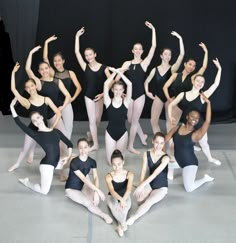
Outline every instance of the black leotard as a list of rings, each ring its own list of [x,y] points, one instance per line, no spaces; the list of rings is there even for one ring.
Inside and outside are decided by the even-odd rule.
[[[128,70],[126,72],[127,76],[132,83],[132,99],[135,100],[144,94],[145,94],[144,88],[145,74],[145,73],[141,65],[142,64],[133,64],[131,63]]]
[[[69,148],[73,148],[73,144],[71,142],[68,138],[64,136],[62,132],[57,129],[53,129],[52,131],[46,132],[39,131],[35,131],[26,126],[25,124],[21,122],[18,116],[14,118],[14,119],[16,123],[24,132],[35,140],[43,149],[46,155],[45,156],[41,161],[40,164],[47,164],[56,167],[60,158],[60,152],[59,143],[61,139]]]
[[[92,100],[96,98],[94,97],[99,94],[103,93],[103,86],[106,79],[106,77],[105,72],[106,66],[102,65],[101,66],[98,71],[93,71],[88,64],[86,67],[84,74],[86,83],[85,96]]]
[[[163,187],[168,187],[168,182],[167,178],[168,166],[166,166],[160,174],[154,179],[150,182],[150,185],[152,189],[157,189]],[[151,157],[150,151],[147,151],[147,160],[150,173],[150,176],[162,162],[163,157],[168,156],[167,154],[162,155],[159,159],[158,161],[154,162],[153,161]]]
[[[129,171],[127,171],[126,179],[124,181],[120,182],[118,182],[114,181],[112,175],[110,174],[112,178],[112,184],[115,192],[119,194],[122,198],[123,197],[127,189],[128,181],[128,175]],[[110,191],[108,194],[111,195]]]
[[[58,79],[54,79],[51,81],[45,81],[41,80],[42,89],[38,92],[43,96],[49,97],[57,107],[60,107],[63,103],[60,99],[59,101],[59,96],[60,90],[58,84],[59,80]],[[54,112],[50,109],[49,108],[48,114],[48,118],[52,118],[54,116]]]
[[[201,112],[204,106],[204,104],[202,103],[200,95],[197,96],[194,100],[190,101],[187,100],[186,96],[186,92],[184,92],[184,94],[183,98],[179,104],[178,105],[179,108],[183,111],[182,115],[181,120],[183,123],[186,123],[186,116],[189,110],[195,109]],[[202,125],[204,121],[202,117],[203,116],[201,116],[198,123],[194,126],[196,130],[197,129],[200,128]]]
[[[198,165],[198,161],[196,156],[194,152],[194,147],[195,143],[192,140],[192,135],[194,131],[191,132],[185,135],[181,135],[179,134],[179,130],[181,126],[179,126],[179,127],[173,136],[174,146],[174,155],[177,162],[181,168],[192,165]]]
[[[54,78],[56,79],[60,79],[69,93],[70,93],[71,97],[73,96],[71,88],[72,87],[72,83],[73,83],[70,76],[69,70],[65,69],[61,72],[57,70],[55,71]],[[58,99],[63,103],[65,99],[65,97],[63,93],[61,92],[59,92],[59,97]]]
[[[127,113],[127,109],[123,102],[122,103],[120,107],[116,108],[113,105],[111,100],[111,104],[108,106],[107,111],[108,122],[107,131],[112,138],[113,139],[116,141],[118,141],[124,134],[127,131],[126,126]]]
[[[155,87],[155,94],[164,104],[167,100],[167,99],[164,93],[163,88],[163,87],[168,79],[170,78],[171,74],[171,67],[169,68],[163,76],[161,76],[159,72],[158,67],[157,67],[155,71],[155,82],[156,80]]]
[[[88,173],[89,173],[91,169],[97,168],[97,165],[95,160],[90,157],[88,157],[86,161],[82,161],[78,156],[71,161],[69,175],[65,186],[66,190],[68,188],[78,190],[82,190],[84,183],[75,173],[75,171],[80,170],[82,174],[86,177]]]
[[[176,78],[175,80],[170,87],[170,97],[177,97],[178,94],[182,92],[186,92],[191,90],[192,88],[192,83],[190,75],[188,75],[183,81],[182,79],[183,73],[178,73]]]

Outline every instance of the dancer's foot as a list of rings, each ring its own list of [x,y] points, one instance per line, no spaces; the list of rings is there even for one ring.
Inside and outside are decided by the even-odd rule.
[[[87,140],[88,142],[92,142],[93,141],[92,136],[90,131],[87,131],[86,135],[87,133]]]
[[[13,165],[8,169],[8,172],[11,172],[15,170],[19,167],[19,164],[17,163]]]
[[[215,179],[207,174],[205,174],[204,177],[208,183],[209,182],[210,182],[214,180]]]
[[[107,224],[111,224],[113,221],[111,217],[107,214],[104,214],[103,218],[104,220]]]
[[[123,224],[122,222],[121,227],[124,232],[127,231],[128,227],[126,222],[124,223]]]
[[[202,150],[201,147],[195,145],[194,147],[194,151],[198,152]]]
[[[130,226],[133,225],[134,221],[135,223],[135,219],[132,215],[126,222],[126,224]]]
[[[174,178],[174,169],[173,168],[169,168],[168,171],[167,176],[168,180],[173,180]]]
[[[33,163],[34,153],[30,153],[27,158],[26,162],[30,164],[32,164]]]
[[[24,185],[27,186],[29,181],[29,178],[19,178],[18,181]]]
[[[146,134],[144,134],[142,142],[142,143],[145,147],[147,145],[147,141],[148,135]]]
[[[217,160],[219,159],[212,158],[212,159],[207,162],[209,162],[219,166],[221,165],[221,161]]]
[[[129,147],[128,150],[132,153],[139,155],[140,153],[141,152],[133,148]]]
[[[124,236],[124,231],[122,229],[121,225],[118,225],[117,229],[116,229],[119,236],[122,237]]]
[[[97,145],[93,145],[93,146],[89,148],[89,152],[95,151],[99,149],[99,146]]]

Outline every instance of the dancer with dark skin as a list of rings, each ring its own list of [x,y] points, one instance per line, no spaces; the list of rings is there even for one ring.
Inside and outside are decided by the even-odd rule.
[[[38,130],[34,130],[28,127],[22,122],[20,120],[15,110],[14,106],[17,100],[16,97],[12,102],[10,107],[11,109],[12,115],[16,123],[26,134],[30,136],[41,146],[45,153],[45,157],[41,161],[39,167],[41,178],[40,183],[34,185],[27,177],[19,180],[22,184],[34,191],[42,194],[47,195],[51,187],[54,171],[58,164],[60,158],[60,154],[59,143],[61,139],[68,147],[68,155],[62,159],[62,167],[70,159],[72,152],[73,145],[62,132],[57,129],[48,128],[44,122],[43,116],[37,112],[33,112],[30,117],[33,124]]]
[[[90,132],[87,132],[88,138],[93,140],[93,145],[90,149],[90,151],[99,149],[98,137],[97,133],[97,129],[100,123],[103,111],[103,85],[105,81],[110,75],[108,68],[104,65],[100,63],[96,60],[97,55],[94,49],[90,48],[85,48],[84,55],[88,65],[84,60],[81,54],[80,49],[80,38],[85,32],[85,28],[83,27],[76,33],[75,40],[75,53],[79,64],[85,74],[85,77],[87,88],[85,92],[85,103],[87,111],[89,122]]]
[[[49,97],[45,97],[38,94],[35,81],[32,79],[27,80],[25,83],[25,88],[26,92],[31,96],[27,99],[20,94],[16,88],[15,79],[15,75],[19,69],[20,67],[19,63],[16,63],[16,64],[12,71],[11,82],[11,90],[17,99],[21,106],[25,108],[29,113],[35,111],[39,111],[42,115],[43,113],[44,120],[47,124],[47,120],[48,106],[52,109],[55,114],[55,118],[54,122],[51,127],[51,128],[55,128],[61,116],[61,114],[59,110],[52,101]],[[31,137],[26,134],[25,136],[24,145],[22,150],[15,164],[11,166],[8,170],[10,173],[19,167],[22,161],[26,156],[28,153],[29,155],[26,162],[31,163],[32,163],[33,159],[34,150],[36,143]],[[34,124],[30,123],[29,127],[34,128]]]

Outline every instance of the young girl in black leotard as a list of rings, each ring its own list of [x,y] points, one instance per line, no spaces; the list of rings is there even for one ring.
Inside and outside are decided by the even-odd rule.
[[[103,86],[104,82],[110,75],[108,68],[104,65],[96,61],[96,52],[91,48],[86,48],[84,53],[86,61],[89,63],[87,65],[80,52],[80,44],[79,40],[81,35],[83,35],[85,31],[84,26],[76,33],[75,42],[75,53],[78,61],[82,69],[85,73],[86,86],[85,95],[85,103],[87,111],[89,122],[90,132],[87,133],[89,138],[91,137],[93,141],[93,145],[90,149],[90,151],[97,150],[99,147],[98,141],[97,130],[99,123],[100,123],[103,111]]]
[[[201,75],[196,75],[192,82],[193,83],[192,88],[190,91],[180,93],[170,104],[168,108],[169,116],[172,120],[172,110],[177,104],[183,113],[182,116],[185,121],[186,119],[186,114],[189,109],[196,109],[200,111],[203,111],[204,101],[201,97],[200,94],[200,90],[204,87],[205,81],[204,77]],[[199,139],[199,143],[201,147],[203,152],[207,158],[209,162],[213,163],[217,165],[221,165],[220,161],[212,157],[209,146],[207,132],[200,141]],[[204,95],[208,98],[211,96],[219,85],[221,77],[221,70],[222,72],[221,66],[217,58],[213,61],[218,70],[215,79],[214,83],[206,90],[204,91]],[[199,123],[196,128],[196,129],[200,127],[202,124],[202,122],[199,122]]]
[[[48,111],[48,107],[50,107],[56,115],[55,121],[54,122],[50,128],[54,128],[59,120],[61,116],[59,109],[57,108],[50,98],[42,96],[37,93],[36,84],[34,80],[30,79],[25,82],[25,88],[26,92],[30,95],[29,99],[24,98],[18,91],[16,88],[15,81],[15,74],[18,70],[20,67],[19,63],[17,63],[12,71],[11,82],[11,89],[13,93],[19,102],[21,106],[25,108],[28,112],[29,115],[32,111],[37,111],[42,114],[44,118],[45,124],[47,124],[47,119],[51,117],[47,117]],[[20,166],[20,164],[29,152],[29,156],[27,160],[28,163],[32,163],[33,158],[33,154],[36,143],[31,137],[26,134],[25,135],[25,139],[23,148],[15,164],[11,166],[8,170],[10,172],[14,171],[16,169]],[[29,126],[29,127],[33,128],[34,127],[31,122]]]
[[[152,70],[147,78],[145,82],[145,87],[146,95],[153,100],[152,106],[151,109],[151,123],[152,129],[154,134],[159,131],[160,131],[159,123],[159,119],[164,105],[165,105],[166,119],[166,121],[168,121],[168,117],[167,110],[168,103],[163,90],[163,86],[173,73],[177,72],[182,62],[184,55],[185,51],[184,50],[184,46],[182,38],[177,32],[173,31],[172,30],[171,34],[179,39],[180,53],[176,61],[173,65],[170,65],[171,56],[172,52],[169,48],[164,48],[161,52],[160,56],[161,60],[162,61],[160,65],[152,69]],[[148,86],[150,82],[151,82],[154,77],[155,81],[155,96],[150,92]]]
[[[41,177],[40,184],[33,184],[28,178],[20,179],[19,180],[22,184],[36,192],[41,193],[45,195],[49,192],[51,185],[53,177],[54,170],[57,166],[60,158],[60,154],[59,143],[61,139],[68,147],[68,155],[63,159],[63,163],[65,163],[71,158],[73,143],[64,136],[62,132],[57,129],[53,129],[46,127],[42,116],[37,112],[33,112],[31,116],[31,120],[34,126],[39,129],[36,131],[28,127],[23,123],[20,120],[15,110],[14,106],[16,102],[16,99],[12,101],[10,108],[11,108],[12,115],[16,123],[24,132],[35,140],[43,149],[45,153],[45,157],[41,160],[39,168]]]
[[[53,58],[53,62],[55,69],[55,71],[50,65],[50,75],[55,78],[61,80],[69,93],[70,93],[71,97],[70,101],[65,107],[62,111],[62,116],[65,127],[66,132],[66,136],[70,139],[72,134],[73,126],[74,115],[73,110],[71,103],[75,100],[80,93],[81,91],[81,86],[77,78],[75,73],[73,71],[65,69],[64,66],[65,60],[61,53],[60,52],[55,54]],[[44,44],[43,53],[43,60],[46,62],[50,64],[48,57],[48,44],[58,38],[54,35],[53,35],[46,40]],[[60,92],[59,96],[59,100],[63,101],[64,99],[64,95]],[[74,85],[76,89],[72,94],[71,86]]]
[[[105,143],[107,159],[108,163],[110,164],[111,155],[115,149],[119,149],[122,153],[126,151],[128,140],[128,133],[126,128],[127,112],[129,104],[131,100],[132,88],[132,84],[128,78],[118,69],[111,68],[109,69],[113,72],[111,76],[105,81],[104,86],[104,103],[106,107],[106,112],[108,120],[108,124],[105,135]],[[114,82],[111,89],[114,95],[115,96],[111,99],[109,95],[109,90],[112,82],[116,74],[119,74],[125,83],[127,87],[126,94],[124,98],[123,97],[124,87],[124,83],[120,80]]]
[[[133,173],[124,169],[124,159],[122,154],[120,150],[116,150],[111,154],[111,159],[112,171],[106,175],[106,182],[108,187],[109,193],[107,200],[108,205],[113,215],[117,221],[118,225],[117,229],[119,236],[122,237],[127,228],[126,220],[128,212],[131,207],[131,200],[130,195],[132,188],[133,180],[134,176]]]
[[[99,180],[97,170],[97,165],[95,160],[88,156],[89,149],[89,145],[87,140],[83,138],[78,140],[77,144],[79,155],[72,160],[70,164],[70,169],[69,176],[66,183],[65,188],[66,196],[75,202],[84,206],[91,212],[99,216],[104,219],[106,223],[110,224],[112,221],[111,217],[103,212],[101,210],[98,206],[100,199],[104,201],[105,197],[104,193],[99,189]],[[93,174],[94,183],[91,182],[88,176],[91,170]]]
[[[142,129],[139,122],[140,116],[141,116],[145,101],[145,93],[144,89],[145,73],[153,57],[155,51],[156,45],[156,36],[155,27],[151,23],[146,21],[145,25],[152,30],[152,45],[146,58],[142,59],[141,57],[143,53],[143,46],[139,43],[134,44],[132,52],[134,56],[133,55],[133,60],[124,62],[122,66],[122,70],[127,70],[126,74],[132,83],[132,99],[129,106],[128,111],[128,120],[131,125],[130,130],[130,134],[128,148],[130,152],[137,154],[141,153],[134,148],[134,143],[136,134],[137,132],[143,144],[147,145],[146,138],[147,140],[147,135],[143,133]]]
[[[140,205],[137,210],[127,221],[127,225],[132,225],[136,220],[147,212],[152,206],[160,201],[164,198],[168,191],[168,184],[167,175],[169,158],[167,154],[163,150],[165,143],[165,136],[161,132],[157,132],[154,136],[152,141],[153,145],[153,148],[144,153],[140,179],[140,183],[134,193]],[[147,178],[146,176],[147,169],[149,171],[149,175]]]
[[[174,154],[177,162],[182,169],[183,182],[185,190],[188,192],[192,192],[193,191],[205,183],[215,179],[206,174],[203,178],[196,180],[196,176],[198,168],[198,161],[196,156],[194,152],[194,144],[200,140],[204,136],[208,129],[210,124],[211,118],[211,106],[210,102],[204,94],[200,94],[203,101],[207,103],[206,118],[203,124],[199,129],[195,130],[195,127],[199,121],[200,117],[199,111],[194,110],[190,110],[186,117],[187,121],[186,124],[174,127],[167,135],[166,138],[167,142],[172,136],[175,144],[174,149]]]

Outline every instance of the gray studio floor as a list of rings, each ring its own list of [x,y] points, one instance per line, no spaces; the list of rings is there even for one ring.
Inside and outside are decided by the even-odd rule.
[[[123,242],[144,243],[163,242],[184,243],[195,242],[199,243],[228,242],[236,242],[236,124],[212,125],[209,131],[209,142],[211,146],[213,155],[222,161],[222,166],[216,166],[207,162],[201,152],[196,152],[199,159],[199,177],[208,172],[216,180],[191,193],[186,193],[183,189],[180,175],[181,171],[177,169],[175,181],[169,183],[169,192],[165,199],[155,206],[142,218],[129,228],[124,237],[120,239],[115,230],[115,223],[108,225],[101,219],[91,214],[81,206],[74,203],[64,196],[64,183],[59,182],[56,172],[51,190],[47,196],[40,195],[29,190],[18,182],[18,178],[27,176],[34,181],[39,181],[38,161],[43,155],[42,150],[37,146],[34,164],[30,165],[25,163],[16,171],[12,173],[7,172],[8,167],[15,162],[23,143],[23,134],[16,126],[10,116],[0,116],[0,192],[0,211],[0,242],[68,242],[85,243],[106,242],[110,243]],[[89,154],[97,160],[101,188],[107,194],[104,177],[110,169],[105,160],[104,139],[104,132],[107,122],[103,122],[99,128],[100,151]],[[141,165],[141,156],[126,153],[126,167],[135,173],[135,184],[137,184]],[[74,144],[79,137],[83,136],[88,128],[88,122],[75,122],[72,140]],[[149,134],[148,142],[151,146],[151,130],[148,120],[142,120],[141,123],[145,132]],[[142,153],[147,149],[137,139],[136,146]],[[138,207],[134,198],[131,213]],[[103,202],[100,207],[108,212],[107,206]]]

